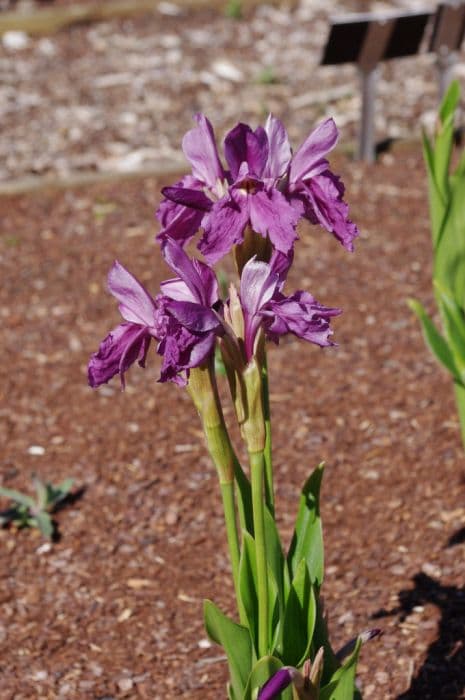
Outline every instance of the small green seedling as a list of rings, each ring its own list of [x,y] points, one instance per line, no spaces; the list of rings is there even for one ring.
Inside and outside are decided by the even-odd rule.
[[[258,84],[267,85],[271,85],[278,84],[279,80],[276,74],[274,67],[270,65],[270,66],[264,66],[258,75],[256,80]]]
[[[229,18],[239,20],[242,18],[243,13],[242,0],[228,0],[225,10],[225,15]]]
[[[33,476],[33,481],[36,492],[36,499],[15,490],[0,487],[0,496],[10,499],[14,503],[6,510],[0,512],[0,527],[11,523],[19,528],[28,527],[37,527],[46,538],[52,539],[55,529],[51,515],[59,504],[68,496],[73,485],[73,479],[67,479],[56,486],[46,482],[42,482],[38,477]]]

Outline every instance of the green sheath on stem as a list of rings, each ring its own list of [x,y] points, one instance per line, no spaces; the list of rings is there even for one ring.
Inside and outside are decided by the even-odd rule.
[[[271,419],[267,363],[266,358],[266,353],[264,352],[262,376],[263,409],[265,425],[265,450],[264,454],[265,458],[265,498],[268,509],[273,517],[275,512],[274,507],[274,488],[273,477],[272,454],[271,431]]]
[[[258,611],[259,615],[258,628],[258,649],[260,658],[269,654],[268,644],[269,620],[268,573],[265,534],[265,506],[263,492],[265,459],[263,451],[249,453],[251,474],[254,532],[256,554],[258,597]]]
[[[239,587],[239,567],[240,551],[236,517],[234,486],[234,479],[235,465],[237,461],[226,427],[219,398],[213,363],[208,364],[192,369],[190,373],[188,388],[189,393],[199,413],[206,438],[207,446],[218,473],[223,502],[228,544],[230,554],[234,585],[241,623],[245,621],[245,612],[242,605]]]

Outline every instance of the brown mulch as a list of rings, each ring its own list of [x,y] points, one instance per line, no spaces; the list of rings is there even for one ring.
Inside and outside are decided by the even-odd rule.
[[[202,626],[201,601],[207,596],[232,612],[233,600],[216,478],[203,447],[197,417],[184,390],[156,383],[158,364],[153,352],[146,370],[132,369],[124,394],[115,381],[95,392],[86,387],[86,359],[119,318],[114,300],[105,290],[106,273],[116,257],[154,291],[167,273],[152,239],[156,229],[153,219],[160,183],[151,180],[1,200],[0,289],[3,347],[0,389],[1,483],[11,488],[29,489],[32,471],[54,482],[73,475],[80,496],[56,515],[61,539],[49,547],[35,531],[0,530],[0,683],[2,700],[188,697],[192,700],[225,698],[226,669],[221,651],[207,642]],[[379,165],[367,167],[339,159],[336,167],[343,172],[354,217],[363,232],[354,255],[347,254],[325,231],[303,230],[288,288],[308,288],[325,304],[341,306],[345,312],[334,324],[338,348],[322,351],[291,339],[270,352],[271,383],[278,508],[284,539],[289,540],[299,489],[311,468],[322,459],[327,461],[322,508],[326,542],[325,600],[336,647],[369,626],[383,626],[385,636],[363,650],[359,673],[366,700],[464,698],[465,681],[464,622],[465,615],[464,562],[465,503],[464,460],[450,380],[429,356],[405,299],[413,295],[431,304],[430,249],[424,177],[419,148],[387,154]],[[31,446],[43,447],[44,455],[31,454]]]

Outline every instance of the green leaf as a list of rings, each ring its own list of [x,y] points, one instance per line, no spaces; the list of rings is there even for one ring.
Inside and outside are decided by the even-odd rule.
[[[319,700],[354,700],[357,696],[358,691],[355,686],[355,680],[356,668],[362,643],[359,639],[353,652],[344,664],[333,675],[329,683],[321,689]]]
[[[284,591],[284,580],[285,572],[287,568],[285,562],[279,534],[275,521],[268,509],[265,509],[265,542],[268,564],[273,581],[276,587],[274,593],[274,597],[269,601],[273,606],[277,596],[279,619],[282,619],[284,611],[285,600]],[[273,628],[270,635],[273,636]],[[271,612],[274,609],[270,608]]]
[[[303,558],[307,563],[312,583],[316,582],[319,587],[323,581],[324,571],[324,557],[322,529],[319,507],[320,488],[325,464],[321,463],[313,472],[302,489],[295,530],[287,558],[289,566],[291,577],[295,577],[297,569]]]
[[[74,483],[74,479],[68,478],[56,486],[54,486],[51,484],[47,484],[48,494],[48,499],[47,504],[49,508],[52,508],[65,499],[68,495],[72,488]]]
[[[275,657],[271,656],[267,656],[261,658],[255,665],[250,674],[244,694],[243,700],[256,700],[256,691],[264,685],[283,665],[281,661]],[[283,693],[281,697],[285,697]]]
[[[239,519],[242,530],[246,531],[253,537],[254,533],[253,522],[253,513],[251,487],[250,482],[238,460],[235,458],[234,465],[234,471],[236,487],[236,492],[238,504]]]
[[[453,354],[444,338],[439,332],[425,310],[422,304],[416,300],[410,299],[408,302],[409,306],[415,313],[421,322],[422,328],[426,343],[439,362],[457,379],[459,379],[459,373],[454,360]]]
[[[257,566],[256,561],[255,542],[252,536],[243,530],[243,537],[239,568],[239,590],[242,604],[246,614],[249,631],[254,644],[254,648],[258,650],[258,617],[259,613],[258,602]]]
[[[322,600],[316,595],[316,618],[312,644],[315,651],[323,646],[324,653],[322,685],[328,683],[335,672],[341,665],[334,652],[330,643],[326,620],[324,616],[324,612]]]
[[[454,79],[451,83],[441,103],[439,114],[440,121],[443,123],[452,115],[453,116],[457,108],[460,98],[460,85],[458,81]]]
[[[234,700],[242,700],[251,670],[255,659],[252,646],[252,642],[249,631],[226,616],[210,600],[204,600],[204,619],[207,632],[209,636],[213,641],[222,646],[227,656],[231,682],[231,694]]]
[[[465,378],[465,317],[461,308],[455,300],[449,290],[445,289],[439,282],[434,281],[437,302],[442,316],[446,336],[449,346],[452,351],[456,365],[459,371],[462,382]]]
[[[309,655],[316,619],[316,600],[306,560],[302,559],[292,582],[286,606],[283,627],[283,648],[282,657],[285,664],[297,667],[301,666]]]
[[[6,488],[0,487],[0,496],[10,499],[28,508],[35,508],[36,504],[34,500],[29,496],[18,491]]]
[[[37,494],[36,507],[40,510],[45,510],[48,503],[49,485],[46,485],[40,478],[33,474],[32,481]]]
[[[44,511],[40,511],[34,515],[33,519],[32,519],[34,523],[45,537],[52,540],[54,529],[53,523],[49,514]]]
[[[461,307],[465,306],[465,180],[465,176],[455,174],[451,179],[450,195],[447,209],[435,250],[434,261],[434,279],[450,290]]]
[[[425,133],[423,133],[423,154],[428,176],[429,200],[429,209],[432,232],[433,249],[436,248],[437,243],[443,223],[445,215],[447,203],[445,191],[440,190],[436,182],[434,154],[432,146],[430,141]]]

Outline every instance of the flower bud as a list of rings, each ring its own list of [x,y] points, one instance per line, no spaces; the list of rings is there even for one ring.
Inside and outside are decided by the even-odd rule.
[[[231,483],[234,478],[234,458],[230,439],[225,424],[211,361],[210,363],[191,369],[187,388],[201,419],[206,439],[208,449],[217,469],[221,483]]]
[[[241,427],[241,431],[249,452],[254,453],[263,451],[265,447],[265,442],[266,436],[262,394],[262,374],[261,369],[254,357],[246,367],[242,375],[242,378],[245,390],[245,418]]]
[[[248,225],[244,232],[244,238],[243,242],[235,246],[233,250],[234,258],[239,276],[241,275],[243,268],[248,261],[255,256],[259,260],[266,262],[270,261],[273,249],[270,241],[268,237],[264,237],[256,232]]]

